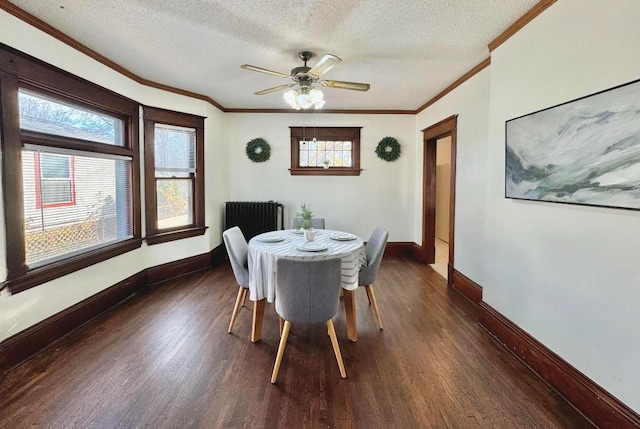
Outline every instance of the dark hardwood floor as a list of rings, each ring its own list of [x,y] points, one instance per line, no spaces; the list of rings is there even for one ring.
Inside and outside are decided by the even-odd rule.
[[[226,333],[237,289],[230,267],[224,266],[169,282],[134,297],[82,327],[8,373],[0,383],[0,428],[52,427],[107,428],[187,428],[573,428],[592,427],[584,418],[478,327],[476,309],[428,267],[406,258],[385,257],[375,287],[385,329],[380,332],[364,290],[357,291],[359,343],[348,342],[343,309],[334,320],[348,377],[341,380],[325,325],[293,326],[276,386],[269,383],[278,344],[278,321],[272,305],[267,306],[261,343],[249,342],[251,318],[250,306],[241,310],[232,335]]]

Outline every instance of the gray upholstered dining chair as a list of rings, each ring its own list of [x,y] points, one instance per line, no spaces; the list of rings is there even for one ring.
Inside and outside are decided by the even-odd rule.
[[[376,227],[372,233],[366,245],[365,250],[367,262],[367,266],[360,270],[359,275],[358,285],[365,287],[369,303],[373,305],[380,330],[383,329],[382,323],[378,306],[373,287],[373,283],[375,282],[385,248],[388,237],[388,231],[384,228],[380,227]]]
[[[315,229],[325,229],[325,219],[323,218],[314,218],[316,217],[312,218],[312,227]],[[292,218],[291,229],[298,229],[302,227],[302,218],[298,217]]]
[[[231,264],[234,275],[239,286],[238,292],[228,330],[228,333],[231,333],[239,309],[246,299],[249,289],[248,250],[248,244],[238,225],[228,229],[223,232],[223,238]]]
[[[275,306],[277,314],[285,321],[270,383],[275,383],[277,378],[290,329],[292,324],[307,324],[325,322],[342,378],[346,378],[346,374],[332,319],[338,311],[339,306],[341,283],[341,258],[313,260],[301,260],[282,257],[277,260],[276,279],[276,295]]]

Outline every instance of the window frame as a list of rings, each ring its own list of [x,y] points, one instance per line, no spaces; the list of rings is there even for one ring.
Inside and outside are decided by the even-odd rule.
[[[291,126],[291,166],[289,170],[291,175],[341,176],[359,176],[361,171],[360,164],[360,137],[362,127],[295,127]],[[352,141],[352,167],[301,167],[299,163],[299,142],[311,136],[315,137],[317,140]]]
[[[5,284],[14,294],[141,247],[141,232],[139,158],[138,140],[139,104],[134,101],[0,43],[0,139],[2,146],[2,176],[6,238],[7,279]],[[131,161],[131,212],[132,237],[113,243],[32,267],[26,264],[24,201],[22,173],[22,150],[26,144],[85,153],[91,156],[101,154],[128,157]],[[122,136],[124,140],[122,146],[118,146],[20,129],[18,92],[22,88],[85,108],[123,120]]]
[[[143,105],[144,135],[144,158],[145,202],[146,242],[151,245],[202,235],[206,232],[205,217],[204,180],[205,171],[204,162],[204,117],[163,109]],[[158,228],[157,215],[157,201],[155,169],[155,128],[156,124],[196,129],[195,148],[195,170],[192,189],[193,213],[192,224],[162,229]]]

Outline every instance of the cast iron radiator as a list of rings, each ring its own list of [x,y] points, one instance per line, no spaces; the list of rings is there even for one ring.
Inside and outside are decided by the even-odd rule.
[[[283,221],[282,211],[283,205],[273,201],[267,202],[226,202],[225,229],[235,226],[239,226],[248,242],[253,237],[264,232],[282,229]]]

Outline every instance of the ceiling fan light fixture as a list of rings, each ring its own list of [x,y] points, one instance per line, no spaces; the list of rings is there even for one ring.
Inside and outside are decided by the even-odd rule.
[[[324,95],[323,94],[321,90],[314,88],[313,88],[309,90],[309,95],[313,104],[316,104],[323,100]]]
[[[291,89],[291,90],[286,91],[283,95],[284,100],[293,108],[296,110],[300,110],[302,108],[297,104],[296,99],[297,95],[298,97],[298,93],[295,89]]]
[[[309,85],[305,85],[300,87],[297,91],[295,88],[285,92],[283,95],[284,100],[293,108],[297,110],[303,109],[307,109],[311,107],[320,108],[325,104],[324,95],[321,90]]]
[[[304,61],[304,66],[293,68],[289,74],[283,73],[246,64],[242,65],[241,68],[251,71],[263,73],[279,77],[292,79],[294,83],[286,84],[255,92],[254,95],[263,95],[293,87],[297,88],[286,91],[283,96],[286,102],[293,108],[297,110],[313,107],[318,110],[323,107],[325,103],[323,92],[314,85],[324,86],[324,87],[367,92],[370,88],[370,84],[366,83],[328,80],[320,80],[322,76],[343,60],[333,54],[326,54],[312,67],[307,67],[307,61],[313,57],[313,53],[306,51],[302,51],[298,55],[301,60]]]
[[[309,91],[308,87],[301,87],[296,98],[296,102],[301,108],[306,109],[312,106],[313,103]]]

